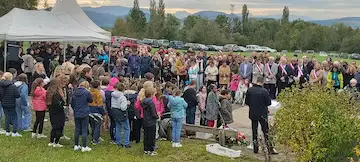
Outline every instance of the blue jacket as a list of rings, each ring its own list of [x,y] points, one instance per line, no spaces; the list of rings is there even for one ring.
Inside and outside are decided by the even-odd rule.
[[[20,93],[20,98],[17,98],[16,100],[16,104],[22,106],[28,106],[28,86],[27,84],[20,81],[18,81],[14,83],[15,85],[18,89],[19,95]]]
[[[109,62],[109,59],[108,54],[104,53],[105,54],[99,54],[98,56],[98,60],[102,60],[105,61],[105,64]]]
[[[80,87],[78,88],[76,88],[74,93],[72,99],[71,105],[74,112],[74,118],[82,118],[87,117],[90,113],[90,109],[88,105],[89,103],[93,102],[92,96],[91,95],[89,91],[84,88]]]
[[[130,55],[128,58],[128,66],[134,70],[135,69],[139,67],[140,63],[140,57],[136,55]]]
[[[144,74],[150,72],[151,72],[151,70],[153,67],[153,62],[150,56],[144,56],[140,58],[141,73]]]
[[[174,118],[184,118],[185,112],[185,110],[188,105],[183,98],[179,96],[173,97],[174,96],[169,96],[168,99],[168,107],[170,107],[171,111],[171,117]]]

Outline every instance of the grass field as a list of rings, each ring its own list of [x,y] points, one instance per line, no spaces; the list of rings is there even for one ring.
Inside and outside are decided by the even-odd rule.
[[[93,161],[100,162],[116,161],[128,162],[132,161],[137,162],[147,161],[148,162],[169,162],[167,161],[176,162],[182,162],[186,161],[193,162],[230,162],[234,161],[251,162],[259,161],[251,157],[242,156],[240,159],[235,159],[233,160],[228,158],[210,154],[204,149],[207,142],[196,140],[185,139],[183,142],[183,147],[179,149],[172,148],[170,141],[158,141],[159,148],[157,151],[160,155],[152,157],[143,155],[143,147],[142,143],[136,144],[132,142],[132,148],[128,149],[120,148],[115,145],[110,145],[108,137],[108,133],[102,133],[102,138],[106,139],[101,145],[94,146],[89,143],[89,145],[94,151],[84,153],[73,151],[73,135],[74,127],[71,121],[66,124],[65,133],[68,137],[72,137],[70,141],[62,140],[59,142],[64,145],[64,148],[53,148],[46,146],[49,142],[49,138],[41,139],[31,139],[31,132],[20,132],[24,137],[7,137],[4,135],[0,135],[0,162],[60,162],[89,162]],[[44,134],[49,136],[50,132],[50,122],[45,122]]]

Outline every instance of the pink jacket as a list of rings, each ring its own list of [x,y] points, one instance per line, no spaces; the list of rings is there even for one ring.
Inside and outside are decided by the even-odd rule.
[[[159,100],[154,96],[152,99],[155,104],[156,112],[159,114],[161,115],[158,117],[161,117],[164,111],[164,105],[163,100]]]
[[[138,98],[135,103],[135,106],[136,110],[140,112],[140,118],[141,120],[144,116],[143,109],[141,106],[141,102]],[[153,96],[152,101],[154,102],[156,109],[157,112],[159,112],[158,109],[157,105],[156,107],[157,100],[155,96]],[[162,103],[163,108],[162,106],[162,111],[161,114],[164,110],[164,106]],[[161,108],[159,107],[160,108],[159,111]]]
[[[45,89],[40,87],[36,87],[36,89],[34,91],[34,95],[32,99],[32,104],[33,110],[38,111],[43,111],[47,110],[46,99],[46,91]]]
[[[234,75],[233,74],[232,79],[229,85],[230,90],[234,92],[237,91],[238,86],[240,81],[240,76],[236,75]]]

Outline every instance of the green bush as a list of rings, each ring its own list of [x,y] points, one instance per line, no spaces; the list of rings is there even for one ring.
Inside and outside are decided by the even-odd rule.
[[[276,114],[275,117],[275,138],[277,142],[288,147],[295,153],[298,161],[340,161],[345,160],[350,157],[356,157],[354,149],[357,144],[359,143],[360,131],[358,113],[359,103],[354,100],[350,99],[349,94],[344,92],[338,93],[326,89],[321,87],[308,87],[300,90],[295,88],[282,93],[278,98],[282,106]]]

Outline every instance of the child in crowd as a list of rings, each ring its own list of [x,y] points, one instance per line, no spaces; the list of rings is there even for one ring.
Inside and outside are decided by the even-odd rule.
[[[101,92],[103,100],[104,105],[103,108],[104,112],[103,119],[102,127],[103,125],[103,130],[107,131],[109,127],[108,126],[109,122],[108,113],[106,107],[106,98],[105,93],[106,89],[109,84],[109,79],[111,78],[107,77],[102,77],[101,80],[100,92]]]
[[[30,129],[31,119],[31,112],[29,107],[28,96],[28,87],[27,83],[28,83],[27,75],[23,73],[19,75],[16,82],[14,83],[17,88],[20,95],[20,98],[17,98],[16,101],[16,109],[18,120],[18,128],[19,130],[28,131],[28,132],[32,130]]]
[[[13,76],[10,72],[5,72],[2,77],[0,83],[1,86],[0,91],[0,96],[1,102],[5,116],[5,122],[6,136],[19,137],[23,136],[21,135],[17,132],[18,123],[18,119],[16,111],[16,99],[20,97],[19,93],[16,86],[13,83]],[[13,132],[11,134],[10,129],[10,124],[12,124],[13,128]]]
[[[91,148],[87,146],[87,137],[88,133],[89,117],[90,112],[89,103],[93,103],[93,99],[88,89],[89,89],[89,82],[85,81],[84,81],[80,83],[78,88],[76,88],[74,93],[72,99],[71,105],[74,112],[75,127],[74,140],[75,145],[74,147],[74,151],[77,151],[81,149],[82,152],[87,152],[93,150]],[[79,144],[79,140],[80,134],[82,137],[82,148]]]
[[[42,78],[37,78],[32,84],[31,88],[32,88],[31,92],[32,100],[32,107],[35,112],[36,118],[33,128],[32,138],[46,138],[46,137],[43,133],[43,127],[44,123],[45,113],[47,109],[46,100],[46,90],[44,89],[45,83],[44,83]],[[38,133],[37,135],[37,131],[38,129]]]
[[[111,104],[112,95],[111,97],[112,92],[116,89],[115,85],[120,81],[116,78],[111,78],[109,82],[109,84],[105,90],[106,106],[106,111],[107,111],[110,122],[110,126],[109,129],[111,144],[118,144],[116,143],[115,134],[115,125],[116,127],[115,121],[112,115],[111,108],[112,102]]]
[[[180,97],[181,93],[181,90],[177,88],[178,89],[175,89],[173,93],[174,97],[173,96],[169,96],[169,101],[168,106],[169,106],[171,110],[172,126],[172,147],[182,147],[182,145],[180,143],[180,139],[182,128],[182,122],[184,118],[185,110],[186,109],[188,105],[185,101],[184,98]]]
[[[220,99],[221,105],[220,112],[221,116],[220,123],[224,125],[224,129],[225,128],[229,127],[226,125],[233,123],[232,107],[231,100],[231,94],[230,90],[224,90],[222,91],[221,92]]]
[[[104,110],[103,108],[104,104],[102,96],[100,89],[100,82],[99,80],[95,80],[91,82],[91,87],[90,91],[93,102],[89,103],[90,111],[90,116],[89,114],[90,120],[90,125],[92,130],[91,134],[92,138],[92,144],[96,145],[100,143],[99,139],[100,137],[100,133],[101,125],[103,120]]]
[[[238,88],[240,81],[240,76],[236,74],[233,74],[232,77],[232,79],[229,85],[229,89],[231,90],[231,95],[233,99],[235,98],[235,94]]]
[[[155,105],[152,98],[153,98],[156,92],[156,88],[150,87],[145,89],[145,96],[146,98],[142,100],[141,105],[143,109],[143,113],[144,139],[144,153],[148,155],[155,156],[157,155],[157,152],[155,152],[155,146],[156,126],[156,122],[159,117],[158,116],[156,110]]]
[[[247,91],[247,89],[251,86],[249,81],[250,80],[246,79],[241,81],[240,82],[237,89],[235,96],[235,103],[241,104],[243,106],[245,103],[245,96],[247,95],[245,95]]]
[[[130,130],[130,139],[131,141],[135,141],[135,131],[134,129],[136,120],[135,109],[135,104],[138,94],[137,90],[138,90],[136,83],[133,83],[131,87],[127,90],[124,92],[125,96],[130,103],[130,105],[128,105],[128,110]]]
[[[205,116],[206,109],[206,105],[207,91],[206,86],[201,86],[197,95],[198,103],[198,109],[196,115],[197,113],[197,119],[200,119],[199,124],[203,126],[207,126]],[[195,123],[198,124],[198,122]]]
[[[219,98],[217,94],[218,90],[217,91],[217,86],[213,84],[212,83],[209,87],[211,91],[209,93],[207,97],[206,106],[206,118],[208,121],[208,127],[214,127],[215,123],[215,119],[216,121],[218,119],[219,109],[221,105],[220,106]]]
[[[172,93],[174,85],[170,82],[166,82],[165,84],[165,88],[164,88],[162,97],[164,106],[164,113],[166,113],[170,112],[170,108],[166,105],[168,105],[168,98],[171,94],[172,96]]]
[[[49,110],[50,120],[52,128],[51,132],[49,147],[62,147],[64,146],[59,144],[60,136],[62,136],[65,124],[65,114],[63,106],[64,106],[64,94],[61,88],[60,80],[58,79],[54,79],[50,81],[49,86],[46,93],[46,103]]]
[[[134,126],[135,138],[136,143],[138,143],[140,142],[140,138],[141,128],[143,127],[144,123],[143,121],[144,115],[142,104],[141,104],[144,99],[146,98],[145,95],[145,89],[152,88],[154,88],[154,82],[150,81],[146,81],[142,86],[140,84],[138,88],[140,89],[139,94],[136,101],[135,106],[135,114],[137,119],[136,120],[136,125]]]
[[[117,144],[119,147],[130,148],[131,148],[130,143],[130,129],[128,115],[127,109],[128,105],[128,102],[126,98],[123,93],[125,89],[124,85],[122,83],[118,83],[115,85],[116,89],[111,95],[112,96],[111,101],[111,113],[114,119],[116,124],[115,134]],[[121,132],[123,128],[124,130],[124,135],[122,138],[122,134]]]
[[[160,87],[157,87],[156,90],[156,92],[153,100],[155,105],[156,111],[159,118],[157,122],[156,123],[156,139],[159,139],[159,134],[160,124],[161,126],[160,122],[162,115],[164,111],[164,105],[162,97],[162,91]]]

